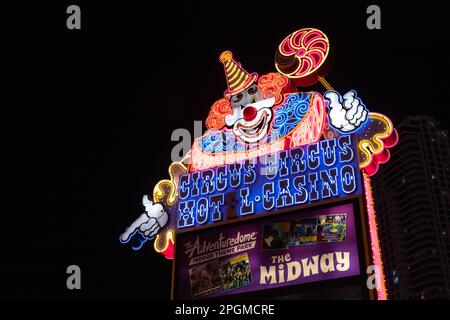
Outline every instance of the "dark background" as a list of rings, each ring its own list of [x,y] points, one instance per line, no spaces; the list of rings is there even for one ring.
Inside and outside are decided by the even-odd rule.
[[[148,244],[138,253],[119,243],[119,235],[142,212],[141,201],[143,194],[150,193],[158,180],[166,178],[172,146],[171,133],[175,128],[186,128],[193,132],[193,120],[205,120],[212,103],[221,97],[226,87],[223,68],[217,57],[223,50],[231,49],[247,71],[262,74],[275,70],[273,61],[276,47],[285,36],[298,29],[309,26],[319,28],[327,34],[334,49],[334,67],[327,79],[341,94],[354,88],[370,110],[387,114],[396,124],[408,115],[425,114],[436,117],[446,129],[450,127],[448,79],[449,63],[447,47],[449,13],[437,2],[361,2],[279,1],[268,3],[258,2],[174,3],[89,2],[75,2],[49,5],[20,3],[12,7],[2,7],[3,60],[2,147],[4,198],[2,202],[2,244],[0,297],[10,299],[167,299],[169,295],[171,264]],[[66,290],[66,267],[72,264],[80,265],[82,272],[82,290]],[[374,3],[382,8],[382,30],[366,29],[366,7]],[[82,30],[67,30],[66,25],[66,7],[77,3],[81,8]]]

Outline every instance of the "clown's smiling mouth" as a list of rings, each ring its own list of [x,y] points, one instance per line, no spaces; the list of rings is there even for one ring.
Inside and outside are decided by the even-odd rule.
[[[261,129],[265,127],[267,118],[267,114],[264,114],[261,118],[261,119],[257,125],[253,125],[251,128],[247,128],[241,125],[240,124],[239,129],[244,135],[249,136],[254,136],[258,134],[261,130]]]

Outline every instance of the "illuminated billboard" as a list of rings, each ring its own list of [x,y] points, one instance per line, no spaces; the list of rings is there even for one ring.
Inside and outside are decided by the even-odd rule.
[[[229,225],[213,232],[191,233],[178,235],[177,244],[180,248],[177,254],[175,276],[177,280],[176,299],[188,299],[202,297],[213,297],[274,288],[360,275],[360,267],[356,237],[353,204],[343,204],[324,209],[312,210],[273,217],[248,223],[240,224],[239,228]]]

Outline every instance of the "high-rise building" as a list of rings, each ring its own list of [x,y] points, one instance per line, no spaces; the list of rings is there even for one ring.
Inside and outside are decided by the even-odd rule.
[[[391,299],[450,299],[450,240],[449,236],[450,218],[450,153],[448,132],[442,129],[435,119],[425,116],[412,116],[407,118],[397,127],[400,139],[398,144],[391,152],[391,160],[383,166],[373,179],[374,196],[378,219],[381,246],[383,255],[387,287]]]

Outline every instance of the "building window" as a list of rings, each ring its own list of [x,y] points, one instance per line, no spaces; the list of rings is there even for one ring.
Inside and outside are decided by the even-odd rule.
[[[399,278],[397,273],[394,269],[393,274],[393,281],[394,285],[398,285],[399,281]]]

